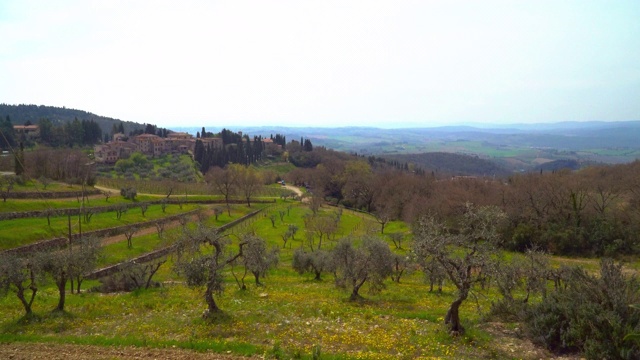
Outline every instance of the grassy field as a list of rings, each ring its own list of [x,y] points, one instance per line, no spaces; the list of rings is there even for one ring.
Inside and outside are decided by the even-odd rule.
[[[29,341],[128,346],[173,347],[248,355],[264,355],[274,358],[311,358],[320,352],[321,358],[354,359],[440,358],[471,359],[514,358],[514,354],[504,351],[501,340],[485,329],[482,317],[496,294],[491,290],[480,292],[476,300],[468,299],[461,309],[461,316],[467,331],[464,336],[451,337],[443,323],[443,317],[455,294],[455,288],[446,283],[442,293],[429,292],[420,272],[410,272],[397,283],[387,280],[383,292],[369,294],[367,286],[361,291],[366,300],[359,302],[348,302],[349,291],[335,286],[333,274],[323,274],[323,281],[313,281],[311,275],[300,275],[291,268],[292,251],[303,245],[304,234],[303,217],[311,211],[304,205],[290,201],[280,201],[270,206],[252,220],[233,229],[234,234],[253,232],[266,239],[270,245],[280,248],[280,265],[263,280],[264,287],[257,287],[247,278],[248,290],[240,290],[229,271],[224,274],[226,291],[215,299],[226,314],[212,321],[205,321],[201,316],[206,307],[201,288],[189,288],[172,270],[174,258],[170,256],[154,279],[162,283],[161,287],[127,293],[104,294],[90,291],[67,296],[66,313],[51,313],[57,302],[57,289],[50,283],[39,290],[33,309],[39,317],[27,320],[22,318],[23,309],[13,294],[0,298],[0,342]],[[160,240],[156,233],[133,237],[133,248],[127,249],[126,240],[106,246],[100,265],[113,264],[166,245],[169,240]],[[340,237],[379,234],[379,224],[366,214],[343,209],[339,228],[334,236],[323,242],[323,248],[330,249]],[[216,222],[212,216],[208,223],[218,226],[258,208],[234,205],[232,215],[221,214]],[[281,236],[292,223],[301,229],[284,249]],[[402,222],[391,222],[384,233],[402,232],[408,235],[408,227]],[[87,280],[82,288],[88,289],[100,283]],[[336,208],[326,207],[320,211],[326,214],[335,214]],[[178,233],[179,229],[169,230],[165,239],[171,239],[171,232]],[[125,219],[140,211],[130,210]],[[271,222],[270,215],[276,215],[275,227]],[[94,217],[91,223],[102,223]],[[406,239],[403,248],[410,247]]]
[[[39,241],[59,237],[63,237],[68,235],[68,222],[69,220],[67,216],[50,217],[51,225],[48,225],[46,218],[28,218],[0,221],[0,250],[8,249],[13,247],[20,246]],[[99,229],[125,225],[162,218],[169,215],[173,215],[187,212],[200,207],[198,205],[184,204],[181,209],[178,205],[171,204],[166,206],[165,212],[162,211],[161,205],[151,205],[143,216],[141,210],[137,208],[130,209],[118,219],[115,211],[100,213],[93,215],[90,222],[86,223],[82,220],[82,231],[86,232]],[[77,216],[71,217],[72,233],[79,233],[79,221]]]
[[[17,212],[53,209],[78,208],[82,206],[82,201],[74,197],[73,198],[51,199],[12,199],[5,202],[0,202],[0,212]],[[132,203],[132,201],[119,196],[111,196],[108,201],[103,195],[98,195],[85,199],[84,203],[85,207],[97,207],[110,206],[122,203]],[[160,199],[155,196],[150,196],[140,195],[136,197],[136,202],[156,201]],[[189,199],[195,199],[190,196]],[[209,199],[212,197],[204,197]]]
[[[11,192],[63,192],[78,191],[82,191],[82,186],[75,184],[70,184],[55,182],[53,182],[47,185],[46,188],[38,181],[27,181],[21,184],[17,182],[13,184]]]
[[[310,276],[298,275],[291,267],[292,253],[304,240],[301,218],[311,210],[296,203],[281,202],[276,206],[271,206],[251,222],[235,229],[236,233],[251,231],[265,238],[273,246],[282,247],[281,235],[291,223],[302,227],[288,248],[281,249],[281,263],[264,281],[265,287],[257,287],[250,282],[248,290],[239,290],[230,273],[226,274],[226,292],[217,298],[226,315],[213,323],[202,320],[201,315],[205,308],[201,289],[188,289],[172,271],[172,258],[161,268],[156,279],[164,283],[163,287],[129,293],[107,294],[88,292],[68,297],[67,312],[63,315],[50,313],[57,300],[56,287],[49,285],[39,292],[34,308],[41,318],[27,322],[19,321],[23,309],[13,296],[0,298],[0,305],[5,316],[0,320],[0,341],[44,341],[164,347],[172,346],[202,350],[231,351],[238,354],[267,354],[276,357],[310,357],[315,350],[327,358],[414,358],[419,356],[461,358],[483,357],[490,358],[496,355],[491,346],[491,336],[473,326],[481,319],[471,301],[461,310],[470,330],[464,337],[451,338],[442,324],[442,319],[455,290],[447,286],[442,294],[428,292],[420,274],[415,273],[402,279],[400,283],[387,282],[387,288],[381,293],[373,295],[364,290],[365,301],[356,303],[348,302],[348,291],[335,287],[331,274],[325,274],[322,282],[313,281]],[[125,241],[107,246],[101,264],[110,264],[133,257],[163,245],[155,233],[133,238],[133,249],[128,249]],[[350,235],[357,236],[378,231],[378,225],[364,214],[344,210],[335,238]],[[387,226],[387,232],[408,231],[404,224],[397,222]],[[271,214],[279,214],[274,228],[269,218]],[[332,248],[335,240],[324,241],[323,248]],[[234,210],[233,218],[250,209]],[[97,285],[97,281],[89,281],[84,289]],[[334,213],[336,209],[327,207],[323,212]],[[230,220],[220,215],[219,224]],[[280,221],[279,211],[287,212]]]

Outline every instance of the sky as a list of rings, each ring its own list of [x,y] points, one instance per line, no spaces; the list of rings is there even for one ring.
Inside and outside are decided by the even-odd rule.
[[[464,1],[460,0],[272,1],[187,1],[0,0],[0,103],[48,105],[79,109],[110,117],[171,128],[182,126],[372,126],[386,128],[464,124],[494,124],[600,120],[605,121],[640,120],[640,1],[504,0]]]

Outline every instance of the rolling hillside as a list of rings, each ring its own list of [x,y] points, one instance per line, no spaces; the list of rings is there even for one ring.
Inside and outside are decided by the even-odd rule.
[[[8,115],[14,125],[20,125],[24,124],[28,121],[36,125],[40,119],[48,119],[55,125],[61,124],[72,121],[76,118],[80,120],[92,120],[99,125],[103,133],[110,133],[113,125],[122,122],[126,133],[139,129],[144,129],[144,125],[130,121],[126,121],[98,115],[86,111],[74,109],[40,105],[16,105],[0,104],[0,116],[4,119]]]

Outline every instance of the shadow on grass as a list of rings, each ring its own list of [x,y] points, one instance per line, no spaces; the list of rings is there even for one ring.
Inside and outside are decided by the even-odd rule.
[[[233,317],[224,311],[220,310],[213,312],[206,310],[202,316],[203,321],[208,324],[214,324],[218,325],[225,324],[230,324],[234,322]]]
[[[27,327],[32,324],[43,322],[43,318],[39,315],[35,313],[31,313],[22,316],[14,322],[8,322],[0,329],[0,333],[7,334],[13,334],[18,333],[23,331],[25,327]]]

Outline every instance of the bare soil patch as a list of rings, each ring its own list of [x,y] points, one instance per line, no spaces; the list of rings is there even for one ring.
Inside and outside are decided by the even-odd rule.
[[[161,359],[194,360],[214,359],[219,360],[245,360],[250,358],[228,354],[219,354],[204,352],[198,352],[182,349],[163,349],[128,347],[106,347],[87,345],[57,344],[51,343],[0,343],[0,359],[23,360],[47,359],[48,360],[85,360],[96,359],[100,360],[113,359]],[[252,357],[254,360],[258,357]]]
[[[482,325],[482,328],[494,336],[493,347],[499,350],[506,355],[513,356],[513,358],[526,359],[543,359],[566,360],[578,360],[583,358],[577,355],[565,355],[559,356],[552,353],[542,347],[536,345],[532,342],[521,335],[519,329],[508,329],[503,323],[497,322],[491,322]]]

